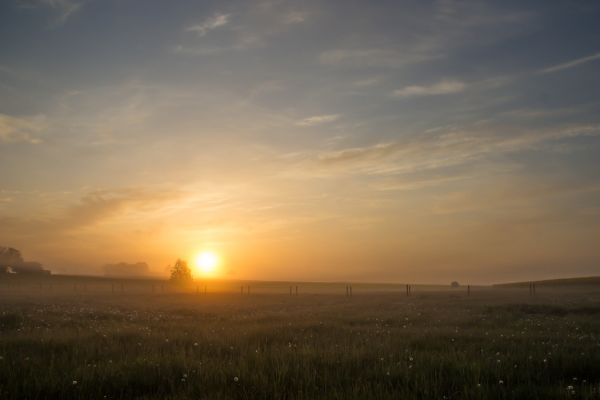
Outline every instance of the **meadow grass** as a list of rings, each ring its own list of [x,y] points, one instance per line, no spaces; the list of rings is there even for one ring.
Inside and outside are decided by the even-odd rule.
[[[594,289],[578,290],[572,288],[567,291],[552,289],[531,298],[524,290],[482,289],[467,297],[464,291],[415,292],[410,298],[401,293],[356,293],[352,298],[331,294],[306,294],[295,296],[256,293],[251,295],[175,293],[151,295],[147,293],[34,293],[4,289],[0,294],[0,399],[188,399],[368,399],[600,399],[600,293]]]

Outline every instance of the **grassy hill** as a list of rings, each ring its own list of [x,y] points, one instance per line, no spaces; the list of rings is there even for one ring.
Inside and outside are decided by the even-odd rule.
[[[593,276],[591,277],[565,278],[559,279],[555,279],[532,281],[538,286],[583,286],[600,285],[600,276]],[[524,282],[515,282],[498,284],[494,284],[493,287],[528,287],[531,281],[526,281]]]

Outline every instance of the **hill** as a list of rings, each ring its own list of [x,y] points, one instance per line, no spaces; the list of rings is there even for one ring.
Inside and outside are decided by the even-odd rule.
[[[590,277],[566,278],[559,279],[555,279],[532,281],[516,282],[496,284],[492,285],[494,287],[526,287],[532,282],[539,286],[579,286],[583,285],[587,286],[594,285],[600,285],[600,276],[594,276]]]

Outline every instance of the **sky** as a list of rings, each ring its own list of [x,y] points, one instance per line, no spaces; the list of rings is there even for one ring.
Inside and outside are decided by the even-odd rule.
[[[393,282],[484,283],[600,274],[600,4],[596,1],[313,1],[5,0],[0,7],[0,245],[18,248],[27,260],[37,260],[56,273],[101,274],[103,264],[147,262],[156,275],[165,275],[177,257],[191,260],[201,251],[212,251],[220,257],[219,277],[234,279]]]

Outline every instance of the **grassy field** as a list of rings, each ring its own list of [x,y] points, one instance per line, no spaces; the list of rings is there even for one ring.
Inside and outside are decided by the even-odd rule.
[[[345,297],[345,284],[301,286],[298,295],[289,296],[289,284],[252,283],[251,294],[240,295],[242,283],[231,283],[231,291],[212,289],[203,294],[203,284],[184,293],[176,292],[158,282],[61,279],[23,282],[0,282],[0,399],[189,399],[316,399],[325,398],[348,399],[600,399],[600,288],[593,286],[539,289],[535,297],[529,296],[527,288],[472,288],[470,297],[464,288],[452,290],[414,286],[412,296],[406,297],[403,285],[381,287],[353,285],[353,297]]]

